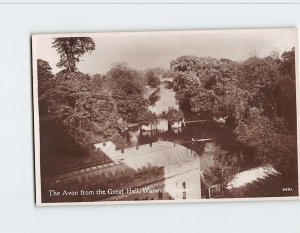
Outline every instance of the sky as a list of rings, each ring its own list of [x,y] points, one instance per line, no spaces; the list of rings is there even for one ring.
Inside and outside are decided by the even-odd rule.
[[[264,57],[269,55],[271,51],[276,50],[281,53],[287,51],[296,46],[297,40],[297,33],[296,29],[267,29],[251,30],[223,30],[157,32],[118,33],[114,33],[72,34],[71,36],[88,36],[93,38],[96,47],[94,51],[89,54],[85,54],[77,66],[81,72],[93,75],[97,73],[104,74],[116,63],[124,62],[134,69],[141,70],[158,67],[169,69],[170,62],[180,56],[187,55],[192,55],[200,57],[204,57],[225,58],[238,61],[246,60],[250,56]],[[51,34],[53,35],[41,35],[34,37],[33,44],[33,50],[34,58],[42,59],[49,62],[54,74],[61,70],[55,66],[59,60],[59,55],[53,47],[52,49],[52,43],[55,37],[62,37],[70,35]]]

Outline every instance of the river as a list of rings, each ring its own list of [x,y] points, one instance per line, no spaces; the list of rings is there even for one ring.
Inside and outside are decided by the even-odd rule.
[[[221,127],[217,124],[211,121],[186,123],[186,125],[178,128],[170,128],[165,120],[160,120],[157,129],[149,131],[140,130],[139,126],[129,130],[129,141],[132,146],[146,144],[153,142],[164,140],[165,141],[171,141],[185,146],[195,151],[201,158],[201,163],[204,170],[213,165],[213,150],[216,145],[221,145],[222,147],[231,149],[233,145],[234,136],[231,130],[225,127]],[[157,114],[167,111],[169,107],[173,107],[179,109],[175,96],[175,92],[165,83],[161,83],[157,92],[155,92],[154,101],[148,108],[151,111]],[[198,139],[211,139],[213,143],[193,142]],[[185,119],[188,120],[192,117],[185,113]]]
[[[173,107],[177,109],[179,109],[175,96],[176,93],[174,92],[172,88],[168,88],[168,84],[166,83],[161,83],[158,91],[154,93],[155,95],[154,99],[155,99],[154,103],[153,103],[147,108],[151,111],[157,114],[157,115],[162,113],[163,111],[167,111],[169,107]]]

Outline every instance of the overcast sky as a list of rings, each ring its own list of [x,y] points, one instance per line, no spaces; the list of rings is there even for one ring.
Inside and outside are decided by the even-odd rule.
[[[81,62],[78,65],[79,70],[84,73],[93,74],[99,73],[104,74],[110,69],[113,64],[120,62],[125,62],[132,68],[140,70],[147,68],[161,67],[165,69],[169,69],[170,61],[182,55],[194,55],[200,57],[228,58],[234,60],[245,60],[251,55],[255,55],[261,57],[265,57],[273,50],[277,50],[280,52],[286,51],[296,46],[296,37],[297,33],[295,29],[261,29],[259,30],[203,31],[169,32],[161,33],[157,32],[139,33],[104,33],[84,35],[92,37],[96,45],[96,49],[90,54],[84,55]],[[55,66],[60,57],[52,46],[53,38],[61,35],[43,35],[36,38],[36,42],[33,46],[35,57],[48,61],[54,72],[55,73],[61,70]]]

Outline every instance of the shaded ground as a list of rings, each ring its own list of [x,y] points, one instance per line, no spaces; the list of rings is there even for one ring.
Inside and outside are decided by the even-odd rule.
[[[109,159],[100,151],[96,152],[93,150],[89,151],[85,151],[81,148],[67,135],[59,129],[51,125],[47,124],[41,124],[40,128],[41,136],[41,140],[40,147],[41,151],[40,155],[41,165],[41,171],[42,179],[44,179],[64,173],[75,170],[105,163]]]

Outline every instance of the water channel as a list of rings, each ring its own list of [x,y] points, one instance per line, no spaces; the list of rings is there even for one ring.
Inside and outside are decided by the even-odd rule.
[[[224,148],[232,148],[234,139],[234,135],[230,129],[221,126],[214,122],[209,121],[201,122],[195,122],[187,123],[181,127],[173,128],[168,127],[168,122],[165,120],[160,120],[156,129],[149,131],[141,130],[138,126],[129,130],[129,134],[130,142],[132,146],[145,144],[149,144],[151,142],[162,141],[171,141],[182,145],[195,151],[202,159],[203,166],[211,166],[213,161],[213,153],[202,153],[208,149],[205,147],[205,143],[201,142],[194,142],[199,139],[211,139],[213,143],[210,143],[210,150],[213,150],[213,146],[220,145]],[[159,114],[163,111],[167,111],[169,107],[173,107],[179,109],[175,96],[175,92],[165,83],[161,83],[158,91],[154,93],[156,101],[150,105],[148,109],[154,113]],[[185,113],[184,117],[187,122],[191,117],[189,114]]]

